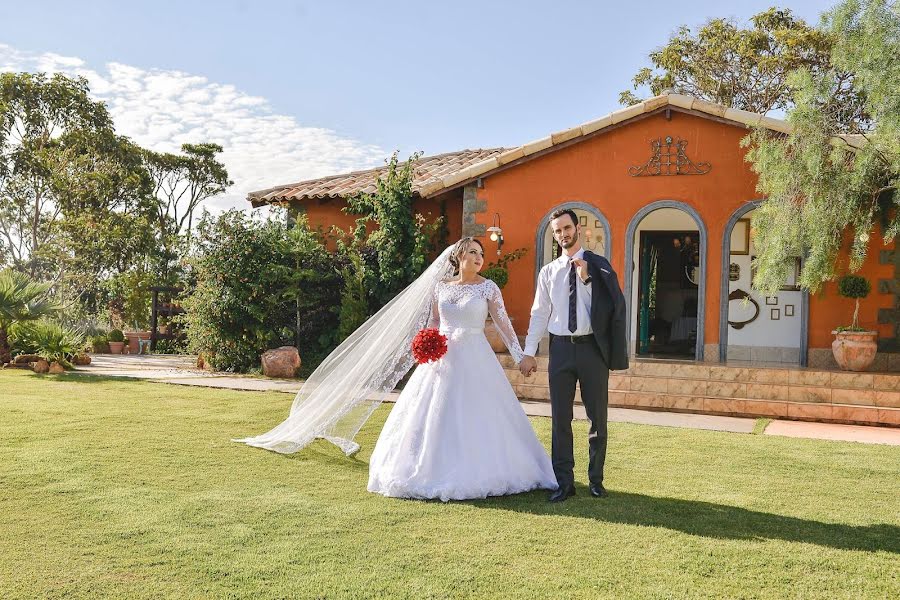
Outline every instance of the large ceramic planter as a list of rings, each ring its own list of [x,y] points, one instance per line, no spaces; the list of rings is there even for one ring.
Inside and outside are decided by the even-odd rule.
[[[111,355],[112,354],[122,354],[123,349],[125,344],[124,342],[115,342],[112,341],[108,342]]]
[[[841,369],[852,371],[866,371],[874,361],[877,350],[877,331],[832,331],[836,338],[832,345],[833,356]]]
[[[151,331],[130,331],[125,333],[127,340],[127,344],[129,348],[129,353],[134,354],[138,354],[140,350],[139,340],[150,340]]]
[[[485,323],[485,327],[484,329],[485,335],[491,347],[495,353],[506,353],[508,350],[500,334],[491,318],[488,318]]]

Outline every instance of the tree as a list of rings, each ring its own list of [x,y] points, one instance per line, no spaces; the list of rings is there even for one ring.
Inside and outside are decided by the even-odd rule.
[[[852,70],[834,70],[830,61],[834,40],[831,32],[811,27],[801,19],[795,18],[790,10],[771,8],[753,16],[750,28],[742,28],[732,20],[720,18],[708,20],[695,35],[688,26],[681,26],[666,45],[651,52],[649,56],[652,66],[640,69],[633,79],[633,90],[648,86],[653,95],[659,95],[668,89],[722,105],[759,113],[788,109],[792,104],[792,91],[788,81],[789,72],[802,67],[815,74],[828,71],[834,71],[833,89],[839,104],[848,109],[845,118],[847,124],[867,122],[867,115],[861,111],[862,101],[854,88]],[[642,100],[630,90],[620,93],[620,102],[626,106]]]
[[[396,151],[389,160],[384,176],[379,175],[376,181],[376,192],[372,194],[362,193],[348,199],[347,213],[362,215],[358,220],[354,238],[359,242],[365,239],[370,253],[365,247],[362,251],[363,256],[371,256],[366,273],[366,286],[370,293],[373,308],[380,308],[423,272],[431,241],[442,223],[440,218],[428,225],[424,216],[414,213],[412,186],[414,164],[420,155],[414,153],[401,167]],[[368,220],[374,221],[379,227],[366,237]]]
[[[823,17],[824,32],[834,40],[830,59],[834,67],[817,71],[802,67],[788,78],[795,105],[786,115],[794,130],[787,136],[775,135],[760,127],[743,141],[749,148],[747,156],[759,178],[758,188],[767,198],[752,216],[758,250],[756,288],[774,294],[786,276],[788,262],[792,257],[807,255],[800,282],[802,286],[816,292],[825,281],[834,279],[838,270],[837,258],[845,242],[850,244],[849,270],[858,271],[867,253],[871,236],[879,223],[885,244],[894,240],[900,228],[897,187],[900,180],[900,12],[897,5],[881,0],[845,0]],[[851,137],[839,137],[846,129],[845,108],[833,91],[847,71],[852,73],[864,103],[863,110],[872,117],[875,127],[856,126]]]
[[[112,124],[104,104],[89,99],[87,81],[83,78],[72,79],[58,74],[49,79],[43,74],[19,73],[2,73],[0,77],[0,243],[3,247],[3,255],[15,266],[36,275],[46,263],[45,247],[52,246],[56,239],[58,221],[68,196],[52,180],[55,173],[69,168],[76,155],[66,150],[65,137],[88,136],[101,131],[111,131]]]
[[[212,143],[182,144],[182,155],[145,151],[145,164],[152,180],[153,194],[156,199],[155,216],[158,233],[164,256],[162,271],[167,271],[170,263],[189,242],[193,225],[194,213],[202,202],[225,191],[233,182],[229,180],[225,166],[217,160],[217,155],[224,150],[221,146]]]

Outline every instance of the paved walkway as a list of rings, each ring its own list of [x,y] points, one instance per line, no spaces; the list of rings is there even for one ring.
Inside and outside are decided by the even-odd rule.
[[[297,380],[283,380],[252,376],[210,372],[197,369],[195,357],[168,355],[92,355],[92,365],[77,368],[76,373],[144,379],[162,383],[250,391],[272,391],[295,394],[303,383]],[[780,420],[773,420],[765,429],[764,434],[792,437],[900,445],[900,429],[896,428],[862,426]],[[752,433],[757,419],[734,417],[616,408],[609,408],[609,421],[743,433]],[[550,404],[545,402],[523,400],[521,404],[529,416],[550,417]],[[576,404],[574,413],[576,419],[586,419],[584,408]],[[395,401],[398,393],[392,393],[386,401]]]

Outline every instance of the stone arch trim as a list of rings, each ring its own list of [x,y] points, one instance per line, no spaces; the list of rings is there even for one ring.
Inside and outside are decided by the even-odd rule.
[[[536,281],[541,268],[542,268],[543,241],[546,228],[549,224],[552,213],[560,209],[568,208],[584,210],[594,215],[602,224],[604,231],[604,240],[605,238],[604,250],[606,258],[611,261],[611,257],[612,247],[611,242],[612,234],[610,225],[608,220],[601,210],[594,205],[581,201],[568,201],[555,206],[547,211],[537,227],[535,242],[534,280]]]
[[[719,313],[719,362],[723,363],[727,362],[728,337],[729,333],[728,316],[729,274],[731,246],[731,235],[736,224],[741,218],[761,205],[764,199],[755,199],[748,202],[738,208],[733,212],[724,229],[722,241]],[[801,298],[801,313],[800,365],[805,367],[808,363],[809,291],[803,288]]]
[[[705,329],[705,305],[708,251],[708,231],[704,221],[695,208],[683,202],[674,200],[659,200],[651,203],[643,207],[633,216],[628,225],[625,238],[624,291],[626,306],[626,315],[628,343],[631,344],[631,338],[633,309],[631,305],[632,291],[632,282],[634,271],[634,253],[633,249],[635,235],[640,222],[649,214],[659,209],[670,208],[683,211],[693,218],[699,231],[700,239],[700,278],[698,290],[697,339],[695,350],[695,360],[702,361],[704,357]]]

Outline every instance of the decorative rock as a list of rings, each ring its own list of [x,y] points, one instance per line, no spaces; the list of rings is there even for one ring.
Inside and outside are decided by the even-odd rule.
[[[276,349],[264,352],[261,358],[263,374],[269,377],[292,378],[296,377],[298,371],[301,365],[301,360],[298,352],[296,348],[291,346],[283,346]]]
[[[22,354],[15,357],[16,358],[12,361],[16,364],[32,363],[41,360],[40,356],[32,354]]]
[[[42,359],[35,362],[33,368],[34,372],[42,374],[49,372],[49,363],[45,360]]]
[[[50,364],[48,370],[49,374],[61,374],[65,373],[65,369],[59,362],[55,361]]]
[[[92,361],[91,357],[86,354],[79,354],[72,358],[72,363],[77,366],[83,366],[90,365]]]

